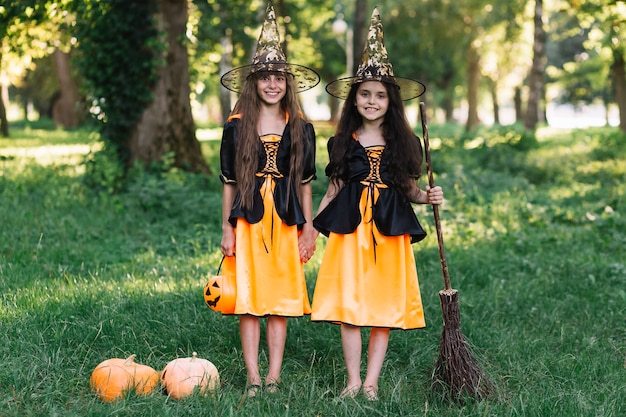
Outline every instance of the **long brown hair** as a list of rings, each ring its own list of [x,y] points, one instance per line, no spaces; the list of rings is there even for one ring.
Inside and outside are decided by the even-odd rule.
[[[241,114],[241,119],[237,134],[237,145],[235,165],[238,186],[241,197],[241,204],[243,208],[251,209],[252,205],[255,182],[255,174],[258,168],[259,153],[261,146],[259,139],[258,126],[260,110],[262,102],[257,92],[257,82],[261,75],[265,76],[268,72],[260,72],[250,75],[244,84],[240,97],[236,103],[231,114]],[[302,198],[300,186],[302,180],[303,172],[304,145],[305,137],[305,122],[302,118],[301,111],[297,98],[293,77],[287,74],[286,79],[286,93],[280,103],[281,109],[289,115],[288,124],[290,128],[291,145],[290,150],[289,182],[296,185],[298,199]]]
[[[411,179],[416,180],[420,177],[422,169],[422,148],[418,138],[412,130],[406,117],[398,86],[385,82],[381,82],[386,88],[389,99],[389,105],[382,124],[383,137],[386,143],[385,154],[389,154],[389,164],[391,176],[394,185],[408,198],[411,187],[409,185]],[[329,169],[330,173],[330,180],[337,185],[339,180],[346,181],[347,177],[346,156],[354,140],[351,135],[362,125],[362,118],[355,105],[359,83],[352,85],[342,111],[335,135],[334,143],[330,155]]]

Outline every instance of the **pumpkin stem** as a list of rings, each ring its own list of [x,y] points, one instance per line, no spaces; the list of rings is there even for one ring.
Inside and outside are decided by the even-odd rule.
[[[193,352],[192,355],[192,359],[191,357],[190,362],[195,360],[197,357],[197,352]]]
[[[131,354],[125,361],[124,365],[129,366],[133,364],[136,357],[136,354]]]

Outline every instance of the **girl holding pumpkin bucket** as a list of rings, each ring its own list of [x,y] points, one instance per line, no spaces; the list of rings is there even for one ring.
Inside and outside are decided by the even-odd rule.
[[[378,399],[378,381],[387,349],[390,329],[421,329],[425,324],[412,244],[426,236],[410,204],[442,204],[444,191],[439,187],[421,189],[415,184],[421,173],[422,151],[420,142],[411,129],[405,115],[402,101],[418,97],[425,91],[424,85],[415,80],[395,77],[383,41],[383,32],[378,10],[374,8],[362,61],[355,76],[334,81],[325,87],[329,94],[346,100],[335,135],[328,143],[329,157],[326,173],[329,178],[328,189],[320,204],[313,226],[328,238],[313,297],[311,320],[340,323],[343,351],[349,379],[340,397],[354,397],[362,390],[367,399]],[[364,382],[360,373],[362,327],[371,327],[368,348],[367,371]]]
[[[224,255],[223,275],[236,275],[236,303],[234,313],[240,316],[240,333],[244,360],[247,372],[247,396],[255,396],[262,387],[258,359],[260,339],[260,318],[267,317],[267,336],[269,367],[265,380],[266,392],[274,392],[278,389],[287,329],[287,318],[311,314],[302,264],[313,255],[317,233],[312,225],[312,203],[311,182],[315,177],[315,134],[313,126],[302,119],[296,94],[318,85],[319,77],[313,69],[287,62],[281,47],[274,9],[271,0],[267,6],[265,19],[252,64],[231,70],[220,79],[223,87],[241,94],[228,120],[224,126],[220,153],[223,188],[223,232],[220,249]]]

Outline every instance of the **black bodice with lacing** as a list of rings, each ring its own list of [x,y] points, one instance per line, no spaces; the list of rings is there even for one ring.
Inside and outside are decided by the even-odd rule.
[[[368,204],[372,205],[372,219],[364,219],[374,221],[378,230],[384,235],[393,236],[409,234],[413,243],[422,240],[426,235],[417,218],[410,202],[393,186],[388,169],[388,161],[383,146],[377,146],[364,148],[358,141],[354,141],[347,157],[348,178],[344,186],[337,195],[322,212],[318,214],[314,220],[314,227],[326,236],[331,232],[342,234],[352,233],[363,220],[359,205],[363,190],[368,189]],[[374,188],[379,192],[378,198],[374,201]],[[331,150],[334,138],[330,138],[328,146]]]
[[[254,195],[253,196],[253,208],[245,210],[240,205],[241,199],[238,192],[235,198],[229,219],[230,223],[235,227],[237,218],[245,218],[249,223],[254,224],[259,222],[264,215],[263,201],[260,189],[267,176],[271,176],[274,182],[274,199],[276,212],[287,225],[297,225],[301,227],[305,222],[305,218],[297,198],[298,193],[296,187],[301,185],[289,182],[290,149],[291,145],[290,127],[288,123],[281,135],[268,135],[268,137],[260,138],[259,154]],[[220,179],[226,184],[237,185],[237,176],[235,168],[235,160],[237,149],[237,129],[240,118],[233,118],[224,125],[222,140],[220,151],[221,172]],[[304,147],[303,170],[303,177],[301,184],[307,183],[316,178],[315,157],[315,133],[312,125],[307,122]]]

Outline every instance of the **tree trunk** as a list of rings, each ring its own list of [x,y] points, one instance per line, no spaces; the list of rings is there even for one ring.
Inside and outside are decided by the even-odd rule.
[[[336,122],[339,120],[342,108],[340,105],[340,100],[337,98],[333,96],[328,95],[330,114],[330,120]]]
[[[158,0],[159,10],[157,17],[159,29],[164,35],[167,48],[162,64],[158,70],[158,80],[153,91],[153,100],[144,111],[140,120],[128,139],[128,147],[131,153],[129,165],[139,161],[146,165],[154,161],[161,161],[166,153],[173,152],[174,156],[173,166],[197,172],[209,173],[209,169],[203,157],[200,145],[195,135],[195,124],[191,113],[188,54],[185,44],[186,25],[188,14],[188,0]]]
[[[233,49],[231,36],[232,32],[232,29],[227,29],[226,34],[221,39],[221,45],[224,51],[219,64],[220,70],[220,74],[223,75],[232,69],[232,49]],[[231,91],[221,87],[219,96],[221,111],[222,123],[224,123],[229,117],[231,110]]]
[[[444,111],[445,117],[445,122],[453,122],[454,114],[454,87],[453,83],[454,75],[454,71],[450,68],[453,66],[449,65],[442,75],[440,87],[443,94],[442,103],[442,107]]]
[[[499,105],[498,92],[497,94],[498,88],[498,84],[496,80],[492,79],[491,79],[489,84],[490,84],[491,93],[493,108],[494,125],[500,125],[500,121],[499,112],[500,108]]]
[[[514,94],[515,119],[517,123],[519,123],[523,121],[524,117],[523,113],[522,104],[521,87],[517,86],[519,87],[515,87]]]
[[[612,73],[615,97],[615,100],[619,110],[620,128],[622,131],[626,132],[626,84],[624,52],[623,52],[622,48],[613,48],[613,58]]]
[[[476,127],[480,122],[478,115],[478,91],[480,79],[480,57],[478,52],[474,45],[471,42],[467,52],[468,78],[468,87],[467,91],[468,109],[468,116],[466,126],[466,131],[469,131]]]
[[[281,36],[281,46],[286,57],[289,57],[288,46],[288,40],[291,38],[288,21],[283,20],[283,32]],[[274,2],[277,15],[283,17],[283,19],[289,16],[284,0],[276,0]]]
[[[355,0],[355,9],[352,33],[352,45],[347,45],[347,49],[352,48],[352,67],[353,73],[357,69],[361,62],[363,48],[365,47],[367,29],[369,26],[369,21],[370,15],[367,13],[372,11],[368,9],[367,0]],[[351,77],[353,74],[349,74]]]
[[[52,108],[52,115],[56,125],[67,129],[77,127],[83,120],[77,83],[71,72],[70,55],[62,51],[58,48],[54,49],[53,58],[56,70],[59,87],[59,96],[55,101]]]
[[[9,137],[9,127],[7,118],[6,109],[4,102],[4,85],[0,85],[0,134],[4,137]],[[2,61],[2,54],[0,50],[0,64]],[[0,41],[0,47],[4,43]]]
[[[9,137],[9,129],[7,117],[6,110],[4,103],[4,99],[0,96],[0,133],[1,133],[3,137]]]
[[[446,90],[442,105],[444,112],[445,121],[449,123],[455,122],[454,121],[454,102],[452,97],[452,93]]]
[[[543,24],[543,0],[535,0],[534,31],[534,37],[533,58],[529,82],[529,93],[527,107],[524,122],[524,127],[529,130],[534,130],[539,120],[540,104],[543,89],[545,65],[546,60],[545,51],[545,42],[546,36]]]

